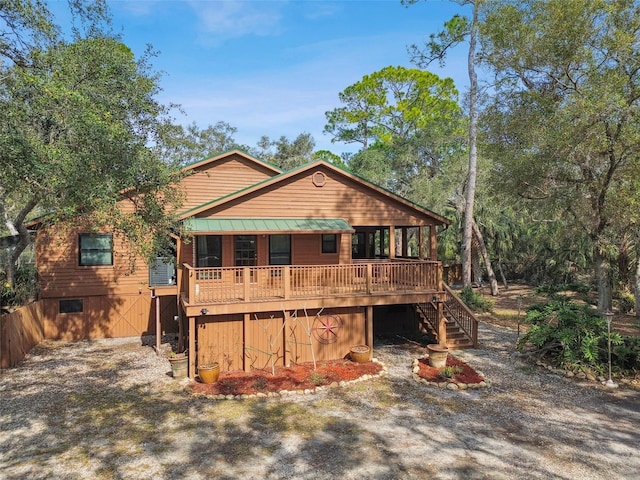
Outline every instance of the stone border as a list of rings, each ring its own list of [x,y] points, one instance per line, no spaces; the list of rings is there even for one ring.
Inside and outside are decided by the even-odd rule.
[[[431,382],[423,378],[418,375],[419,369],[419,358],[413,360],[412,367],[412,374],[413,378],[416,382],[431,386],[437,387],[441,389],[456,390],[478,389],[487,387],[491,384],[485,377],[483,373],[476,370],[477,374],[486,379],[478,383],[469,383],[459,382],[449,379],[442,382]]]
[[[536,366],[541,367],[545,370],[551,373],[578,380],[586,380],[595,383],[603,384],[607,380],[604,376],[600,375],[597,376],[591,373],[581,372],[574,372],[570,370],[555,367],[539,360],[535,362]],[[635,389],[640,389],[640,381],[634,379],[624,378],[619,378],[615,380],[619,385],[623,385]]]
[[[387,375],[388,371],[386,365],[382,362],[372,357],[371,361],[380,364],[383,370],[376,374],[366,374],[353,380],[334,382],[328,385],[319,386],[311,389],[297,390],[283,390],[276,392],[259,392],[255,394],[223,395],[225,394],[212,395],[208,395],[204,393],[195,393],[191,392],[191,394],[201,397],[205,397],[214,400],[239,400],[259,398],[274,398],[285,397],[295,395],[311,395],[326,390],[341,387],[345,387],[350,385],[356,383]],[[186,382],[185,387],[191,383],[190,379]]]

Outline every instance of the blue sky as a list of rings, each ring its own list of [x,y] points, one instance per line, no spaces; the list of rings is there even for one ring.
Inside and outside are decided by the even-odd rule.
[[[283,135],[292,140],[301,133],[308,132],[314,137],[317,149],[328,149],[337,154],[356,150],[354,146],[330,142],[330,137],[321,133],[326,122],[325,112],[340,106],[338,93],[364,76],[391,64],[412,67],[407,51],[407,45],[421,42],[442,28],[443,23],[457,12],[463,12],[460,6],[450,0],[429,0],[405,8],[398,0],[298,0],[294,1],[250,0],[225,1],[221,0],[110,0],[115,29],[122,32],[124,42],[139,56],[150,43],[159,54],[153,61],[154,68],[163,71],[161,101],[181,104],[186,115],[176,114],[177,122],[185,124],[196,122],[201,128],[222,120],[239,129],[234,137],[240,143],[254,146],[263,134],[275,140]],[[443,77],[452,77],[461,93],[467,87],[466,48],[457,48],[442,70],[435,63],[430,70]]]

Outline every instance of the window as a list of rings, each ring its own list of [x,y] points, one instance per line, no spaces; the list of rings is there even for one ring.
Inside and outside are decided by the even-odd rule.
[[[322,253],[337,253],[337,234],[322,234]]]
[[[113,238],[112,234],[79,234],[79,266],[108,266],[113,265]]]
[[[197,236],[197,243],[196,247],[197,254],[196,263],[196,267],[222,267],[222,236],[218,235],[208,235],[206,236]]]
[[[283,235],[269,235],[269,265],[287,265],[291,264],[291,235],[281,234]]]
[[[71,299],[69,300],[59,300],[59,314],[82,313],[83,311],[83,299]]]

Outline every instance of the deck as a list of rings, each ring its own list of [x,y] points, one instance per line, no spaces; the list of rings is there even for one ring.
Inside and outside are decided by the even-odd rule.
[[[436,261],[369,261],[360,263],[338,265],[233,267],[227,268],[196,268],[184,264],[182,278],[182,301],[188,316],[201,314],[203,308],[214,309],[216,313],[239,313],[247,310],[247,304],[251,303],[251,311],[268,311],[274,309],[307,307],[319,305],[331,306],[364,305],[376,305],[424,301],[425,295],[443,292],[441,263]]]

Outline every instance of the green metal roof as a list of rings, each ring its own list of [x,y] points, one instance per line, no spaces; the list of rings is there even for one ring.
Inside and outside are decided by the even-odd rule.
[[[329,233],[354,232],[353,228],[344,219],[324,219],[268,218],[257,218],[251,219],[247,218],[237,219],[216,218],[212,219],[194,218],[188,218],[184,223],[186,230],[196,233],[210,233],[214,234],[229,233],[282,233],[305,232]]]

